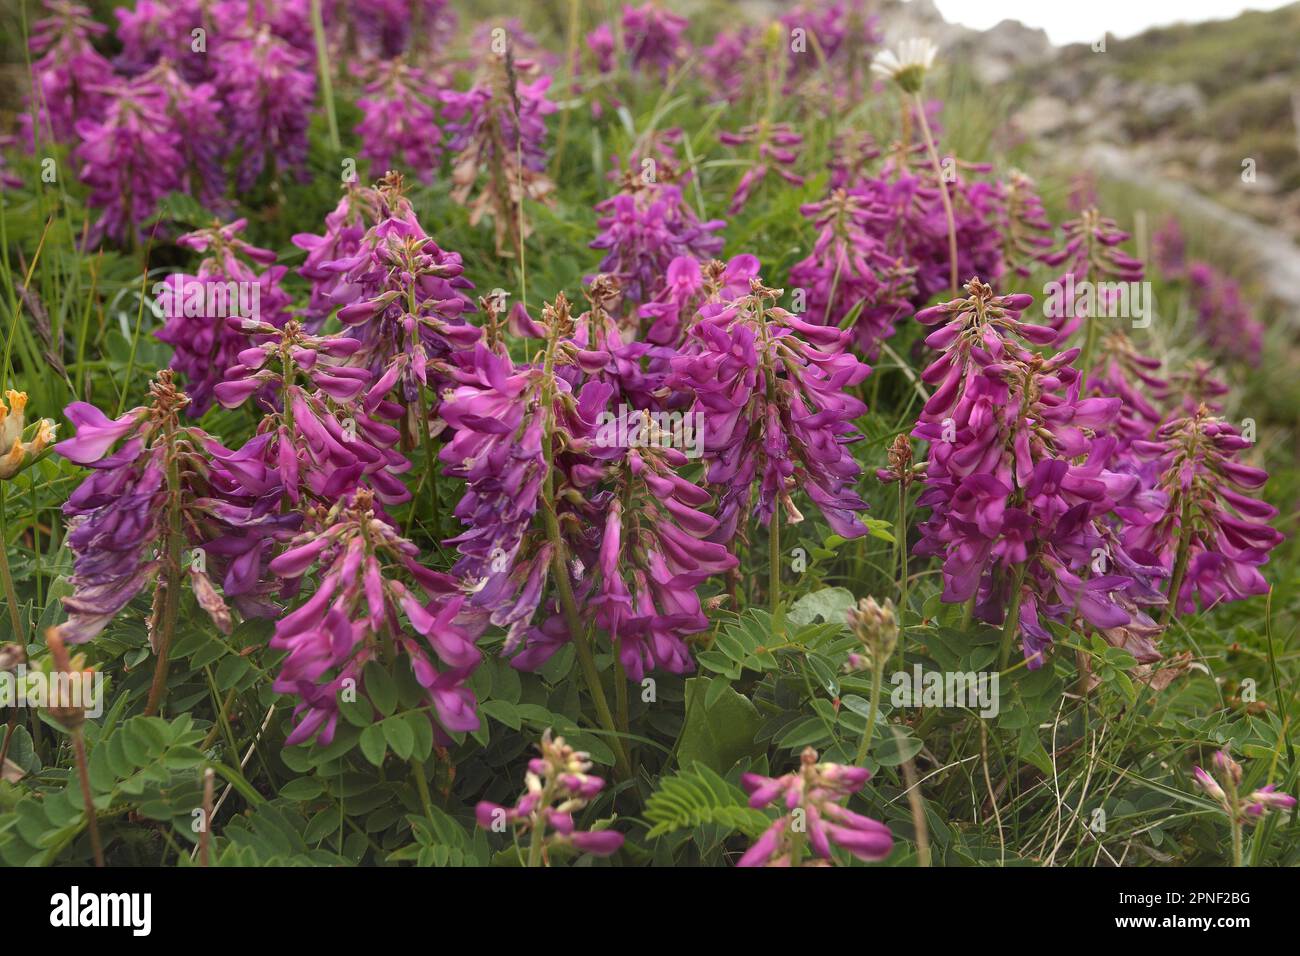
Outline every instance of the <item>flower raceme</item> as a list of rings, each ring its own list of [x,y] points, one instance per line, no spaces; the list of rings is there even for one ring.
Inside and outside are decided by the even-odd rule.
[[[1112,425],[1119,413],[1119,398],[1080,398],[1075,348],[1047,359],[1025,349],[1018,340],[1045,344],[1056,337],[1052,329],[1023,322],[1019,316],[1033,301],[1028,295],[996,296],[988,285],[973,279],[967,286],[970,296],[921,311],[917,318],[925,324],[942,323],[925,341],[943,352],[922,374],[922,380],[936,386],[912,435],[931,443],[924,490],[917,504],[932,510],[922,527],[917,554],[943,556],[944,601],[959,603],[973,599],[982,620],[1005,621],[1008,637],[1020,634],[1031,667],[1041,665],[1041,652],[1052,640],[1045,618],[1068,623],[1079,614],[1087,624],[1100,629],[1120,627],[1131,620],[1124,602],[1160,600],[1149,579],[1162,573],[1150,562],[1121,549],[1098,521],[1137,491],[1138,477],[1107,470],[1115,439],[1096,437]]]
[[[285,743],[296,744],[318,736],[322,744],[331,741],[338,721],[338,693],[349,685],[364,690],[363,667],[370,660],[392,661],[399,653],[408,662],[417,682],[427,693],[441,728],[448,732],[473,731],[479,726],[475,697],[464,684],[481,659],[476,632],[457,619],[462,603],[454,578],[426,569],[418,560],[420,551],[376,511],[370,492],[361,489],[329,509],[312,508],[305,529],[269,566],[272,573],[295,583],[314,566],[319,566],[316,588],[307,600],[279,621],[270,645],[288,652],[274,686],[278,692],[295,694],[297,724]]]
[[[354,130],[364,145],[360,156],[369,161],[373,172],[378,174],[394,167],[394,160],[400,160],[424,185],[432,184],[441,156],[441,138],[433,105],[437,100],[437,91],[426,72],[399,59],[379,62],[373,69],[363,95],[356,100],[363,117]]]
[[[1169,599],[1180,613],[1194,612],[1198,599],[1202,609],[1268,592],[1268,585],[1258,568],[1268,561],[1268,552],[1283,540],[1283,535],[1267,523],[1278,513],[1274,506],[1245,494],[1263,487],[1267,473],[1236,460],[1250,444],[1237,429],[1202,406],[1193,413],[1174,418],[1161,425],[1151,440],[1133,442],[1134,453],[1153,462],[1159,474],[1157,488],[1164,496],[1166,505],[1149,515],[1149,522],[1133,524],[1125,530],[1125,543],[1156,554],[1173,576]]]
[[[279,328],[287,321],[291,297],[279,285],[288,267],[274,265],[275,252],[253,246],[239,237],[247,222],[241,218],[229,224],[188,233],[176,240],[179,246],[207,254],[194,275],[175,273],[155,287],[156,302],[164,318],[164,326],[155,334],[159,340],[172,346],[171,368],[183,376],[190,401],[186,413],[198,418],[214,403],[214,389],[222,380],[223,371],[237,363],[237,355],[251,343],[245,322]]]
[[[752,486],[758,489],[751,510],[766,525],[779,503],[792,521],[803,520],[790,495],[795,489],[806,492],[836,534],[854,538],[867,532],[858,515],[867,505],[852,488],[862,470],[845,446],[859,437],[851,421],[865,412],[865,405],[847,391],[864,380],[871,370],[845,351],[848,332],[806,323],[773,303],[782,292],[767,288],[756,278],[751,280],[750,293],[729,303],[705,305],[691,333],[699,342],[695,351],[673,359],[669,385],[694,395],[693,409],[707,421],[704,449],[709,484],[720,489],[719,526],[713,540],[729,541],[749,506]]]
[[[172,385],[170,373],[164,370],[152,387],[153,405],[135,408],[114,421],[87,403],[72,403],[66,412],[76,428],[76,435],[54,446],[55,451],[70,461],[93,469],[63,507],[69,519],[68,543],[73,554],[72,595],[63,599],[70,618],[58,628],[63,638],[74,644],[92,639],[151,581],[162,575],[169,582],[187,573],[197,601],[222,631],[229,632],[232,616],[211,578],[222,577],[225,593],[247,614],[266,610],[257,594],[264,548],[260,542],[297,524],[296,515],[278,516],[257,509],[252,495],[238,493],[225,479],[216,461],[233,453],[198,428],[179,426],[178,415],[188,399]],[[184,570],[171,543],[203,550],[205,561],[191,560]],[[164,587],[157,588],[151,634],[155,644]]]
[[[305,498],[330,503],[359,488],[368,488],[385,505],[407,501],[411,494],[399,477],[411,464],[396,448],[399,432],[374,414],[374,404],[362,399],[372,377],[368,370],[343,363],[362,349],[360,341],[340,336],[312,336],[293,320],[282,329],[238,320],[240,327],[256,335],[262,342],[242,350],[213,394],[227,408],[236,408],[255,395],[271,395],[276,401],[258,427],[257,434],[237,453],[223,457],[226,466],[252,482],[250,492],[265,493],[260,476],[271,472],[277,474],[276,490],[295,506]]]
[[[511,808],[487,801],[478,802],[475,816],[480,827],[500,833],[508,829],[530,836],[529,866],[541,866],[555,849],[570,848],[596,856],[610,856],[622,846],[625,837],[616,831],[608,829],[582,831],[576,828],[574,814],[584,808],[605,786],[602,779],[589,773],[592,765],[586,753],[574,750],[562,737],[552,737],[549,728],[543,735],[540,745],[541,756],[530,759],[525,777],[525,791]]]
[[[452,198],[469,208],[471,226],[488,216],[493,222],[498,254],[512,254],[531,230],[520,209],[525,198],[542,202],[555,188],[546,174],[546,117],[558,107],[546,96],[552,77],[538,74],[535,62],[515,59],[509,47],[504,54],[487,55],[479,77],[468,91],[442,90],[440,94],[448,139],[448,151],[454,154],[452,169]]]
[[[741,783],[750,795],[749,805],[756,808],[776,805],[782,813],[737,862],[740,867],[826,865],[833,863],[832,847],[839,847],[862,861],[886,860],[893,848],[893,837],[886,825],[849,809],[843,805],[846,799],[863,787],[871,775],[868,769],[831,763],[817,763],[817,752],[810,747],[802,752],[799,769],[774,779],[753,773],[742,774]],[[802,853],[805,840],[814,858],[805,864]]]

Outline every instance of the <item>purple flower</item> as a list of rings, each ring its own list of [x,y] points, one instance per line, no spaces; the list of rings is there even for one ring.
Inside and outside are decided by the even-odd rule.
[[[1242,296],[1240,285],[1207,263],[1194,261],[1187,268],[1187,278],[1201,334],[1212,349],[1225,356],[1258,367],[1262,351],[1264,328]]]
[[[269,163],[276,176],[295,171],[305,179],[308,144],[307,132],[315,95],[315,75],[309,55],[275,34],[265,22],[257,30],[223,41],[216,68],[215,83],[226,111],[231,149],[241,157],[235,181],[240,193],[251,190]]]
[[[320,271],[341,277],[329,298],[340,307],[338,318],[361,344],[354,361],[371,372],[375,380],[367,398],[368,406],[393,419],[420,406],[421,388],[445,382],[448,360],[457,353],[468,352],[479,339],[481,330],[465,321],[461,314],[474,309],[466,291],[474,286],[466,279],[460,254],[442,249],[424,230],[407,204],[401,205],[402,215],[388,215],[365,233],[355,254],[319,265]],[[388,409],[382,404],[394,393],[398,404]]]
[[[623,191],[598,204],[600,234],[589,246],[606,252],[598,269],[618,278],[626,300],[634,306],[649,301],[660,291],[671,263],[679,257],[707,260],[718,254],[723,246],[722,238],[713,234],[725,224],[720,220],[699,221],[684,199],[680,185],[665,180],[664,173],[671,171],[660,168],[653,182],[628,174]]]
[[[280,328],[288,319],[289,295],[279,285],[288,268],[276,265],[259,272],[244,259],[263,266],[275,260],[275,252],[252,246],[237,236],[247,223],[242,219],[229,224],[191,232],[177,240],[178,245],[207,253],[195,275],[176,273],[154,287],[156,301],[165,319],[164,327],[155,334],[158,339],[174,347],[169,367],[185,377],[191,402],[186,413],[198,417],[214,404],[213,388],[222,381],[225,370],[238,363],[238,354],[252,343],[242,320]]]
[[[478,634],[458,617],[462,600],[451,577],[428,570],[418,563],[418,550],[375,511],[369,491],[355,492],[328,510],[312,509],[305,532],[289,542],[289,548],[269,563],[271,572],[295,582],[314,566],[319,565],[315,590],[307,601],[278,621],[270,646],[288,651],[273,689],[297,696],[296,726],[285,741],[290,746],[319,736],[321,744],[332,740],[338,721],[338,692],[351,682],[365,690],[362,670],[368,661],[377,660],[385,640],[404,657],[419,684],[426,690],[441,728],[448,732],[473,731],[479,727],[475,698],[464,684],[482,657],[475,644]]]
[[[303,314],[305,324],[313,331],[317,330],[339,304],[353,301],[355,293],[341,271],[333,267],[333,263],[355,257],[361,250],[363,241],[372,227],[392,216],[410,218],[414,216],[407,201],[401,194],[401,175],[387,176],[374,188],[349,183],[336,208],[325,216],[325,234],[298,233],[292,237],[292,243],[308,253],[297,272],[311,283],[310,301]]]
[[[63,505],[69,520],[68,544],[73,554],[72,595],[62,600],[70,618],[58,628],[63,639],[80,644],[96,636],[132,599],[161,574],[173,581],[186,574],[199,603],[222,631],[230,633],[231,614],[211,579],[225,577],[227,597],[236,598],[255,590],[244,578],[257,575],[262,550],[234,546],[237,540],[261,540],[297,523],[297,516],[268,516],[252,507],[253,498],[239,493],[214,474],[213,459],[231,453],[200,429],[179,427],[177,415],[188,399],[172,387],[170,372],[162,371],[152,389],[153,405],[136,408],[114,421],[89,404],[75,402],[66,410],[77,434],[53,447],[67,459],[94,469]],[[201,549],[204,560],[190,560],[185,568],[168,565],[169,513],[174,510],[184,547]],[[240,598],[240,610],[256,612],[259,602]],[[151,623],[151,640],[156,633],[160,586]],[[233,560],[237,552],[244,563]]]
[[[1125,530],[1125,544],[1154,554],[1173,576],[1177,593],[1168,596],[1181,614],[1194,611],[1198,598],[1202,609],[1268,592],[1268,584],[1257,569],[1268,561],[1268,552],[1283,540],[1283,535],[1267,523],[1278,513],[1273,506],[1243,493],[1261,488],[1268,477],[1263,470],[1243,464],[1236,459],[1251,444],[1234,427],[1201,407],[1195,413],[1168,421],[1157,430],[1153,440],[1133,442],[1134,452],[1155,462],[1160,475],[1156,489],[1164,495],[1164,506],[1147,515],[1147,521],[1133,524]]]
[[[1130,555],[1099,520],[1135,494],[1139,478],[1107,469],[1115,440],[1092,437],[1110,428],[1119,413],[1119,398],[1080,398],[1078,371],[1071,366],[1077,348],[1046,359],[1019,346],[1016,337],[1042,344],[1056,337],[1053,329],[1022,322],[1019,314],[1033,302],[1028,295],[995,296],[988,285],[973,279],[966,287],[971,296],[923,310],[916,318],[929,326],[941,323],[925,342],[943,352],[922,374],[922,380],[935,387],[912,434],[931,443],[924,491],[917,503],[932,510],[922,527],[917,554],[943,556],[944,601],[958,603],[973,599],[979,618],[996,623],[1010,613],[1032,668],[1042,665],[1041,653],[1052,640],[1045,618],[1071,624],[1078,615],[1086,625],[1104,631],[1132,622],[1125,603],[1162,601],[1149,579],[1162,573],[1141,555]]]
[[[363,117],[354,131],[363,143],[361,156],[370,162],[372,173],[382,174],[400,162],[421,182],[431,185],[441,157],[441,137],[433,106],[437,93],[424,71],[398,60],[380,62],[365,89],[365,95],[358,98],[356,104]]]
[[[1061,223],[1066,243],[1061,249],[1039,257],[1048,265],[1066,267],[1058,282],[1067,290],[1073,290],[1078,283],[1107,281],[1117,283],[1141,281],[1144,270],[1143,263],[1120,250],[1118,246],[1130,238],[1113,219],[1105,217],[1093,206],[1084,209],[1078,218]],[[1090,297],[1082,296],[1071,302],[1069,297],[1053,296],[1045,304],[1045,313],[1053,327],[1058,330],[1057,344],[1064,343],[1070,335],[1090,318],[1087,309]],[[1098,301],[1093,304],[1093,313],[1108,314],[1109,305],[1105,298],[1119,294],[1114,290],[1097,289]]]
[[[847,798],[861,789],[870,777],[870,772],[864,768],[817,762],[817,752],[810,747],[803,749],[800,768],[775,779],[748,772],[742,775],[741,782],[748,794],[750,807],[763,808],[774,804],[783,812],[736,864],[742,867],[807,865],[831,865],[833,845],[862,861],[879,861],[887,858],[893,849],[892,834],[886,825],[848,809],[843,805]],[[796,833],[805,837],[815,857],[809,864],[796,857]]]
[[[74,154],[81,167],[80,177],[90,188],[88,204],[104,211],[91,233],[92,242],[104,236],[119,242],[146,235],[146,222],[154,213],[162,197],[180,187],[186,163],[179,134],[167,117],[168,101],[164,89],[146,78],[116,85],[101,122],[86,118],[76,122],[76,131],[81,140]]]
[[[719,134],[719,141],[728,146],[754,145],[755,162],[743,175],[734,193],[727,214],[734,216],[744,208],[753,190],[765,177],[770,169],[791,185],[802,186],[805,180],[791,169],[797,161],[804,138],[787,123],[769,124],[765,122],[743,127],[735,133],[725,132]]]
[[[858,515],[867,506],[853,488],[862,470],[845,446],[860,437],[851,422],[866,409],[848,390],[865,379],[871,369],[844,351],[848,333],[807,323],[771,304],[780,293],[752,278],[750,294],[727,304],[705,305],[691,333],[699,342],[696,350],[673,359],[669,385],[694,394],[693,411],[703,416],[705,427],[704,450],[708,482],[720,490],[719,527],[713,540],[729,541],[751,499],[751,486],[759,485],[752,510],[766,525],[779,502],[792,522],[803,520],[790,495],[802,489],[820,510],[834,532],[848,538],[867,533]]]
[[[513,831],[518,835],[529,835],[529,866],[539,866],[554,850],[570,847],[595,856],[609,856],[621,848],[624,838],[622,834],[608,829],[581,831],[576,829],[573,814],[582,809],[603,789],[604,780],[589,773],[591,763],[586,752],[575,751],[562,737],[553,737],[548,729],[544,732],[540,745],[541,756],[530,760],[525,778],[526,789],[513,806],[507,807],[487,801],[480,801],[476,807],[476,819],[480,827],[495,832]]]
[[[613,476],[614,484],[600,540],[599,581],[587,603],[596,608],[596,622],[609,634],[629,679],[639,682],[648,671],[659,668],[675,673],[687,673],[695,667],[683,637],[706,630],[709,624],[696,589],[709,578],[735,568],[738,562],[724,545],[707,540],[717,529],[718,521],[699,509],[712,503],[711,495],[677,473],[688,461],[677,449],[653,447],[659,436],[651,436],[646,448],[629,448]],[[614,443],[598,434],[597,441],[608,447]]]
[[[658,73],[661,78],[666,78],[670,70],[685,59],[689,52],[689,46],[682,37],[689,23],[687,19],[652,2],[648,2],[639,7],[624,6],[622,13],[622,33],[624,45],[634,69]]]
[[[822,202],[801,206],[801,211],[819,231],[810,255],[791,268],[790,284],[805,291],[808,322],[838,328],[854,310],[858,313],[851,329],[855,346],[870,359],[879,354],[879,342],[893,334],[895,320],[911,311],[909,301],[916,291],[911,269],[901,258],[889,253],[881,237],[891,228],[891,210],[875,202],[867,191],[837,189]]]
[[[20,118],[30,144],[34,144],[38,136],[69,143],[78,124],[101,120],[110,100],[109,89],[113,82],[113,66],[93,48],[92,38],[105,34],[108,28],[95,21],[88,6],[67,0],[43,0],[50,15],[32,23],[28,47],[36,58],[32,64],[37,129],[33,130],[31,116],[25,112]]]
[[[224,381],[213,389],[216,399],[227,408],[237,407],[255,395],[278,397],[278,404],[261,422],[257,436],[245,447],[257,458],[260,468],[277,470],[283,495],[296,507],[304,497],[319,502],[333,502],[364,488],[386,505],[409,501],[410,493],[398,476],[411,468],[410,462],[395,448],[400,437],[397,429],[379,420],[374,406],[363,399],[372,377],[369,370],[345,363],[361,349],[359,341],[338,336],[311,336],[294,320],[282,328],[241,319],[234,324],[262,343],[239,352],[238,363],[227,370]]]
[[[534,63],[507,55],[489,54],[474,85],[466,92],[443,90],[440,94],[448,139],[447,149],[455,155],[452,170],[452,199],[470,208],[470,223],[474,226],[486,216],[492,218],[498,254],[511,254],[531,230],[526,221],[520,235],[519,208],[525,198],[543,201],[555,187],[546,174],[545,117],[558,108],[546,95],[552,76],[538,74]]]

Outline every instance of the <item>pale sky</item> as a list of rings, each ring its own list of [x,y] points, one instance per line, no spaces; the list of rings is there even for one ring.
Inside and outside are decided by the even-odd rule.
[[[1004,19],[1016,19],[1029,26],[1044,29],[1053,43],[1059,45],[1075,42],[1091,42],[1105,33],[1121,38],[1133,36],[1150,27],[1208,20],[1229,19],[1246,10],[1267,10],[1282,7],[1293,0],[1090,0],[1082,3],[1069,0],[933,0],[947,21],[978,29],[987,29]]]

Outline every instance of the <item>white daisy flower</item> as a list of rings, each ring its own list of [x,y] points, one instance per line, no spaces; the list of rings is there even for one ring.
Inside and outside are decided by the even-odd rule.
[[[885,79],[894,81],[909,94],[919,92],[926,72],[933,65],[938,49],[928,38],[916,38],[902,41],[896,51],[885,49],[874,57],[871,68],[873,72]]]

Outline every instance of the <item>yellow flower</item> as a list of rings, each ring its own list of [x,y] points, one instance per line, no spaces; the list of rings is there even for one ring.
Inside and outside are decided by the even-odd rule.
[[[9,479],[21,470],[27,459],[40,453],[55,437],[56,424],[50,420],[42,419],[36,423],[34,436],[28,441],[23,440],[27,393],[10,390],[5,393],[7,404],[0,400],[0,479]]]

